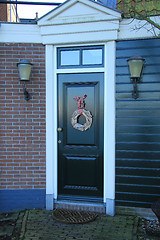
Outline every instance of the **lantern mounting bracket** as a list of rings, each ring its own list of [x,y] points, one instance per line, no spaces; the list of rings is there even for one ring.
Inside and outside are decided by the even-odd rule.
[[[140,82],[139,78],[133,78],[132,80],[133,84],[133,88],[132,97],[135,99],[137,99],[139,96],[137,84],[138,83]]]
[[[24,98],[26,101],[30,100],[31,96],[30,94],[26,89],[26,85],[24,84],[23,88]]]

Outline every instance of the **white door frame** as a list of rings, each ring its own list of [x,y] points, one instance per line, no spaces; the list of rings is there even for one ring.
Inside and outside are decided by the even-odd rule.
[[[46,45],[46,210],[52,210],[54,206],[54,200],[57,199],[57,153],[57,111],[57,73],[70,73],[77,72],[75,73],[90,72],[104,72],[104,184],[103,182],[104,189],[104,193],[103,200],[106,205],[106,214],[113,216],[115,213],[115,50],[115,41],[109,41],[103,44],[105,48],[104,57],[105,57],[104,61],[105,63],[104,68],[86,69],[57,69],[57,47],[60,46]],[[97,44],[95,45],[103,45],[101,43]],[[80,46],[79,43],[75,45]]]

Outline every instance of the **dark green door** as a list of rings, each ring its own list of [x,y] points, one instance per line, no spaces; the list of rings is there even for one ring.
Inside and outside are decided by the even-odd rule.
[[[103,198],[103,89],[103,73],[81,73],[79,74],[59,74],[58,77],[58,140],[58,194],[59,198],[68,197],[100,198]],[[78,99],[82,99],[79,102]],[[72,122],[74,118],[75,122]],[[83,95],[84,99],[82,100]]]

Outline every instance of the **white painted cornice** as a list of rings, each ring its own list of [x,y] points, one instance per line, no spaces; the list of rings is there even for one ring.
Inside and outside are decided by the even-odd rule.
[[[0,30],[0,42],[3,43],[42,43],[42,41],[39,27],[35,24],[31,25],[31,24],[10,23],[1,23]]]

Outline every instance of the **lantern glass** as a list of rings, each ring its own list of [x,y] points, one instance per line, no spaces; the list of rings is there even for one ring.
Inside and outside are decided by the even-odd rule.
[[[130,57],[132,58],[128,59],[130,72],[131,76],[131,78],[140,78],[142,72],[143,66],[143,65],[145,61],[143,58],[139,57]]]
[[[30,76],[32,65],[28,60],[23,60],[17,64],[18,67],[20,80],[25,81],[29,81],[30,77]]]

